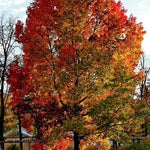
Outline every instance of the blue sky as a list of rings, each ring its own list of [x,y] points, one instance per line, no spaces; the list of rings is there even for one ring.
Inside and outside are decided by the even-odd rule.
[[[128,10],[128,15],[132,14],[137,17],[137,21],[139,22],[143,22],[143,25],[144,27],[147,32],[145,36],[144,35],[144,40],[142,46],[145,53],[145,54],[150,55],[150,0],[121,0],[121,3],[122,1],[124,8]],[[27,8],[30,4],[33,1],[31,0],[0,0],[0,14],[10,15],[15,16],[22,20],[25,20],[26,16],[26,12],[25,14]],[[117,1],[119,0],[115,0]]]

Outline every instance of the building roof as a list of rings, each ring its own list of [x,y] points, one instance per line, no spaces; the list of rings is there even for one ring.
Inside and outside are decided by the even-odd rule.
[[[13,128],[6,133],[4,135],[5,138],[16,137],[16,138],[19,137],[19,127],[17,126]],[[26,129],[22,127],[21,129],[22,137],[24,138],[33,137],[33,135],[29,133]]]

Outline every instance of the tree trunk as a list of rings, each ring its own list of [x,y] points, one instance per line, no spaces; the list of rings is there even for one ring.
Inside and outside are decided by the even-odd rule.
[[[4,103],[3,90],[4,89],[3,85],[3,81],[2,84],[2,85],[0,93],[1,105],[0,104],[1,109],[0,116],[0,143],[1,141],[0,146],[1,144],[1,149],[4,150],[4,136],[3,138],[4,132],[4,113],[5,109],[4,106],[5,108]],[[5,79],[1,80],[4,81],[4,80]]]
[[[117,142],[114,140],[113,141],[113,146],[114,150],[118,150]]]
[[[80,150],[79,146],[80,142],[79,135],[78,133],[74,131],[74,150]]]
[[[1,149],[4,150],[4,136],[3,138],[4,134],[4,119],[5,111],[5,107],[4,100],[5,102],[4,95],[4,91],[5,81],[5,77],[7,62],[7,55],[4,50],[4,56],[5,54],[3,68],[2,69],[2,73],[0,79],[1,85],[0,86],[1,90],[0,88],[0,93],[1,105],[0,106],[1,110],[0,114],[1,112],[0,117],[0,141],[2,142],[1,145]]]
[[[4,128],[3,123],[4,121],[2,113],[1,114],[2,116],[0,118],[0,146],[1,150],[4,150],[4,139],[3,134]]]
[[[19,126],[19,132],[20,144],[20,150],[24,150],[23,149],[22,136],[21,125],[21,119],[19,115],[18,114]]]

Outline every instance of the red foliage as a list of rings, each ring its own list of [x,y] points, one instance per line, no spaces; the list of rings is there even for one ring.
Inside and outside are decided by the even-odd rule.
[[[43,147],[41,143],[38,142],[36,143],[32,146],[33,150],[42,150]]]
[[[27,87],[25,86],[27,83],[28,77],[28,73],[29,73],[27,69],[19,66],[19,65],[18,61],[15,61],[11,66],[10,64],[9,72],[7,74],[8,79],[7,80],[8,83],[12,85],[11,86],[10,92],[12,93],[16,93],[14,94],[13,94],[13,98],[11,102],[12,105],[16,105],[19,104],[22,99],[26,93],[27,91],[31,90],[32,86],[29,86],[31,87],[27,89]]]
[[[77,58],[76,52],[75,45],[70,45],[69,47],[66,43],[63,48],[60,50],[58,58],[58,67],[62,69],[66,69],[68,71],[73,67],[72,65],[76,62]]]
[[[72,141],[71,139],[62,139],[62,140],[58,142],[53,150],[67,150],[69,147]]]
[[[15,36],[16,36],[16,40],[19,42],[22,42],[20,40],[23,35],[23,23],[19,20],[16,25]]]
[[[30,133],[32,131],[33,119],[28,115],[29,116],[25,116],[22,121],[22,127],[23,127],[29,131]]]

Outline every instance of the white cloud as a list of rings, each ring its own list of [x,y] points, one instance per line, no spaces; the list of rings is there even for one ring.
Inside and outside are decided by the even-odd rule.
[[[3,11],[1,12],[6,11],[7,11],[7,10],[11,5],[12,7],[12,1],[8,1],[8,3],[6,0],[2,0],[0,3],[0,11]]]
[[[144,9],[148,7],[149,5],[148,1],[150,0],[142,0],[140,1],[139,2],[137,5],[140,9]]]
[[[26,9],[25,7],[22,7],[18,9],[13,9],[13,13],[16,14],[24,13],[25,15]]]
[[[22,20],[24,21],[26,17],[26,12],[27,8],[33,0],[0,0],[0,15],[2,14],[6,15],[10,16],[8,15],[21,18],[21,20]]]
[[[28,0],[16,0],[14,1],[15,5],[25,4],[24,3]]]
[[[146,55],[150,55],[150,22],[149,17],[150,19],[150,13],[148,13],[140,16],[140,20],[143,22],[144,30],[146,30],[146,35],[145,33],[143,44],[142,43],[143,49]]]

